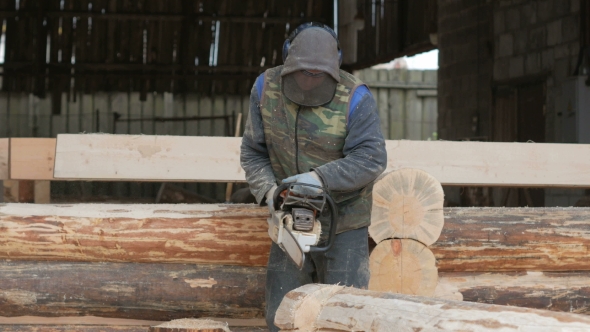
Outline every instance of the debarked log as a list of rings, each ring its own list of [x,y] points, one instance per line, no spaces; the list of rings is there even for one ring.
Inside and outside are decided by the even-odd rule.
[[[439,271],[455,271],[459,272],[470,271],[480,272],[503,271],[569,271],[590,270],[589,250],[590,246],[590,208],[446,208],[445,213],[445,226],[437,242],[430,247],[436,258]]]
[[[0,259],[121,262],[148,262],[189,263],[266,266],[270,242],[267,232],[267,208],[241,204],[218,205],[208,204],[173,205],[161,204],[132,205],[114,204],[39,205],[37,204],[0,204]],[[590,262],[587,258],[590,245],[590,208],[445,208],[445,227],[437,242],[429,247],[436,257],[438,271],[474,271],[479,272],[502,271],[571,271],[590,270]]]
[[[184,204],[180,205],[158,204],[133,205],[109,204],[46,205],[30,204],[0,204],[0,258],[26,260],[91,261],[102,262],[152,262],[217,264],[255,266],[266,266],[271,241],[267,233],[267,209],[245,204],[224,205],[204,204]]]
[[[26,315],[51,317],[70,316],[92,316],[160,321],[191,317],[263,318],[265,267],[141,263],[88,263],[52,262],[0,261],[0,310],[2,316],[13,317]]]
[[[542,332],[557,331],[590,331],[590,317],[569,313],[560,313],[543,310],[458,301],[436,299],[425,297],[370,291],[333,285],[308,284],[289,292],[281,303],[276,313],[275,324],[283,330],[312,331],[408,331],[519,331]]]
[[[439,274],[439,282],[438,286],[445,293],[449,295],[448,299],[462,300],[474,302],[532,308],[584,314],[590,314],[590,272],[581,271],[579,272],[502,272],[489,273],[471,272],[444,272]]]

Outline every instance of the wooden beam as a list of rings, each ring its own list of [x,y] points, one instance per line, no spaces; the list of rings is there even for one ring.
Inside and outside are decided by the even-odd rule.
[[[436,178],[444,185],[487,186],[561,187],[590,187],[590,144],[509,143],[432,141],[403,141],[387,141],[388,163],[388,170],[395,170],[403,168],[415,168],[424,170]]]
[[[6,229],[0,233],[0,258],[27,260],[50,260],[104,262],[140,262],[195,263],[257,266],[266,266],[271,241],[267,233],[267,221],[268,211],[264,208],[248,205],[152,204],[139,205],[103,204],[50,205],[27,204],[0,204],[0,229]]]
[[[138,13],[106,13],[82,11],[47,11],[44,16],[55,19],[64,18],[72,18],[85,19],[90,18],[95,20],[136,21],[174,21],[179,22],[188,18],[195,21],[201,21],[206,22],[217,21],[233,23],[265,23],[269,24],[292,23],[302,23],[308,21],[318,21],[323,22],[327,20],[322,17],[306,17],[294,16],[276,17],[261,16],[257,17],[253,16],[222,16],[174,14],[170,14],[158,13],[154,14]],[[8,11],[4,10],[0,12],[0,18],[29,17],[36,17],[36,12],[24,10],[14,11]]]
[[[55,156],[56,139],[52,138],[11,138],[10,143],[10,179],[17,180],[53,180],[53,172]]]
[[[441,236],[430,248],[436,257],[439,271],[569,271],[590,270],[587,250],[590,246],[590,208],[446,208],[444,212],[445,216],[445,223]]]
[[[309,284],[289,292],[279,306],[274,323],[283,331],[368,331],[383,332],[395,330],[404,331],[557,331],[590,331],[590,317],[568,313],[558,313],[545,310],[529,309],[469,302],[444,300],[415,296],[370,291],[334,285]]]
[[[210,317],[247,319],[263,317],[265,268],[261,267],[248,267],[184,264],[82,263],[48,262],[0,261],[0,312],[7,317],[16,317],[25,315],[51,317],[72,316],[91,316],[161,321],[189,317]]]
[[[519,272],[490,273],[480,272],[445,272],[439,273],[439,283],[438,287],[444,289],[445,294],[453,294],[448,299],[460,300],[493,304],[514,306],[584,314],[590,314],[590,272],[586,271],[580,272],[540,272],[523,271]]]
[[[55,177],[60,179],[103,180],[182,181],[215,181],[220,182],[245,181],[244,173],[239,164],[239,158],[241,139],[228,137],[198,137],[107,135],[89,134],[85,135],[63,134],[58,136]],[[444,185],[496,186],[549,187],[590,187],[590,145],[574,144],[507,143],[428,141],[387,141],[388,161],[388,170],[397,170],[403,168],[416,168],[426,171]]]
[[[80,135],[58,134],[55,170],[55,177],[69,179],[122,180],[165,181],[207,181],[218,182],[245,181],[244,172],[239,163],[239,149],[242,139],[230,137],[213,137],[109,135],[100,134]]]
[[[0,181],[9,179],[9,139],[7,138],[0,138]]]
[[[34,203],[39,204],[49,204],[51,201],[51,182],[46,180],[38,180],[34,181]]]

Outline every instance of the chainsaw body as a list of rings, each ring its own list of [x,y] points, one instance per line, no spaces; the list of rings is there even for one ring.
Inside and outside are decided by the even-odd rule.
[[[271,217],[275,228],[269,231],[276,232],[273,237],[277,239],[277,244],[281,247],[299,268],[301,269],[305,260],[305,253],[310,252],[320,252],[327,251],[332,245],[334,240],[336,228],[337,212],[335,205],[331,197],[327,194],[323,188],[303,183],[288,183],[280,186],[276,190],[273,198],[274,202],[274,213]],[[331,220],[328,239],[325,245],[318,246],[322,232],[322,228],[319,217],[326,206],[331,210]],[[298,195],[292,192],[293,186],[306,186],[321,189],[321,193],[312,195]]]

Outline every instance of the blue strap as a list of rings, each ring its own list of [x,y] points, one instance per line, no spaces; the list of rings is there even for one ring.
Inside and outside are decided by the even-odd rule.
[[[356,89],[351,99],[348,117],[349,124],[351,120],[354,112],[360,102],[364,96],[368,94],[371,95],[370,91],[366,85],[361,85],[356,88]]]
[[[258,101],[261,102],[262,92],[264,85],[264,79],[265,73],[262,73],[262,74],[258,76],[255,82],[256,90],[257,88],[258,97]]]

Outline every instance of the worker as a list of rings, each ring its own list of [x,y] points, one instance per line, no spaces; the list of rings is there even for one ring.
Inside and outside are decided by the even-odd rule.
[[[271,246],[266,279],[266,302],[265,315],[270,331],[279,331],[274,324],[275,313],[285,294],[296,288],[313,282],[367,288],[370,275],[368,267],[368,230],[372,201],[372,183],[386,168],[385,142],[381,132],[376,103],[368,88],[356,77],[340,69],[342,57],[336,33],[329,27],[320,23],[310,22],[297,27],[283,44],[283,65],[268,69],[258,77],[251,91],[249,112],[241,147],[241,163],[252,193],[260,205],[268,205],[271,215],[273,211],[272,197],[278,184],[289,182],[299,182],[324,187],[337,203],[338,217],[337,234],[332,248],[324,253],[308,253],[301,271],[273,241]],[[291,191],[301,195],[306,187],[296,185]],[[321,216],[322,225],[330,220]]]

